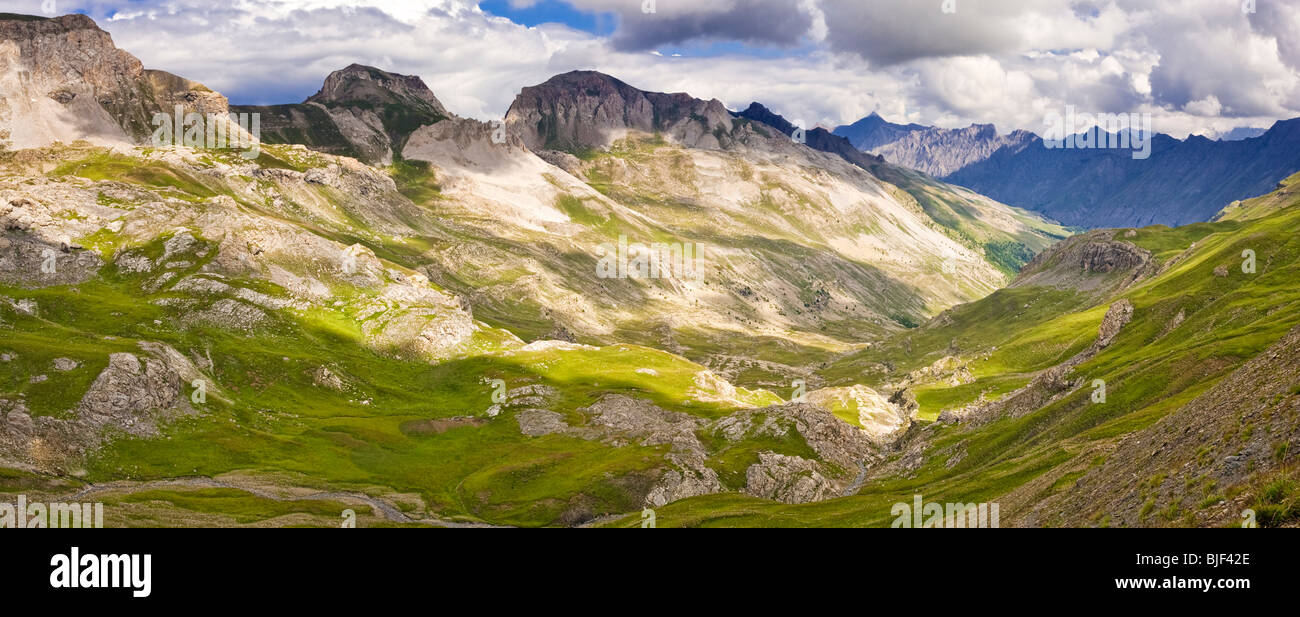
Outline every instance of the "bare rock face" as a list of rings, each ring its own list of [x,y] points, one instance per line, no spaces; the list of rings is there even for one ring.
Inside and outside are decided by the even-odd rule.
[[[318,386],[327,388],[337,391],[343,391],[345,387],[343,380],[335,373],[325,366],[319,366],[312,374],[313,383]]]
[[[759,463],[749,467],[746,472],[746,493],[758,497],[794,504],[814,502],[837,495],[834,485],[819,473],[820,466],[814,462],[799,457],[777,454],[769,452],[761,452]]]
[[[595,423],[636,438],[646,445],[670,445],[674,450],[686,453],[702,453],[706,450],[695,434],[703,425],[703,420],[686,414],[664,410],[648,402],[619,395],[610,395],[587,409]]]
[[[250,332],[271,321],[271,316],[260,308],[238,300],[225,298],[214,302],[208,307],[189,313],[186,319],[187,323],[212,325],[235,331]]]
[[[807,393],[807,403],[830,412],[837,408],[855,409],[861,429],[870,439],[877,443],[886,444],[904,432],[910,424],[911,418],[903,409],[872,389],[859,385],[844,388],[826,388]],[[844,440],[842,435],[830,435],[828,441],[835,442]],[[805,413],[801,417],[806,421],[816,417]],[[828,425],[822,421],[815,425],[820,429]]]
[[[1093,354],[1109,346],[1120,332],[1133,318],[1134,307],[1130,300],[1125,298],[1117,301],[1108,308],[1099,330],[1099,335],[1092,348]]]
[[[64,245],[51,245],[25,233],[15,233],[4,236],[6,240],[4,246],[0,246],[0,283],[31,288],[79,284],[95,276],[104,263],[94,252]]]
[[[1083,246],[1079,255],[1080,265],[1084,273],[1105,273],[1136,268],[1146,262],[1150,257],[1149,253],[1130,244],[1122,242],[1109,242],[1107,243],[1089,243]]]
[[[914,393],[905,388],[898,390],[889,397],[889,402],[899,407],[908,417],[912,417],[919,409],[919,404]]]
[[[506,116],[506,124],[512,133],[520,135],[530,150],[560,150],[569,151],[604,147],[632,131],[647,133],[659,132],[684,145],[705,148],[721,147],[715,132],[731,133],[734,119],[719,100],[703,101],[682,93],[670,94],[641,91],[607,75],[590,71],[575,71],[554,77],[541,85],[524,88],[515,100]]]
[[[794,427],[818,456],[844,469],[852,469],[858,462],[878,456],[879,448],[870,433],[843,422],[827,411],[808,404],[794,404],[767,408],[779,418],[786,418],[793,422]]]
[[[602,433],[615,435],[625,439],[630,438],[646,446],[668,445],[671,449],[666,458],[675,466],[664,472],[646,496],[646,504],[656,507],[684,498],[721,492],[725,489],[716,472],[707,465],[707,450],[696,435],[705,424],[704,420],[690,415],[664,410],[648,402],[619,395],[609,395],[583,411],[592,416],[589,425],[601,428]]]
[[[159,112],[172,113],[177,104],[187,113],[222,114],[229,112],[226,99],[206,87],[165,72],[145,70],[138,59],[115,47],[109,34],[98,28],[91,18],[76,14],[53,18],[0,19],[0,146],[15,149],[45,146],[57,141],[70,143],[80,138],[102,143],[146,143],[153,133],[152,115]]]
[[[354,106],[358,103],[373,107],[394,104],[425,108],[431,112],[445,116],[449,113],[420,77],[395,74],[372,67],[353,64],[343,69],[332,73],[326,79],[320,91],[308,98],[307,102],[317,103],[327,106]]]
[[[153,410],[170,409],[180,395],[180,381],[178,373],[164,362],[150,358],[142,359],[131,353],[116,353],[111,355],[108,367],[99,375],[79,405],[79,413],[82,419],[94,426],[115,426],[133,434],[148,433],[151,429],[141,423],[141,414]]]
[[[812,460],[770,452],[760,453],[760,462],[747,469],[745,493],[787,503],[806,503],[836,496],[853,481],[852,472],[880,460],[882,447],[896,438],[896,432],[885,438],[844,422],[822,407],[811,403],[794,403],[785,405],[740,411],[718,420],[711,427],[714,433],[732,442],[760,438],[784,438],[794,431],[813,451],[819,460]],[[886,403],[892,415],[898,413],[898,409]]]
[[[155,343],[140,343],[141,353],[115,353],[110,355],[108,365],[98,376],[83,396],[79,404],[64,417],[44,416],[33,418],[21,401],[0,400],[0,460],[38,471],[64,473],[78,465],[82,456],[92,451],[114,435],[156,436],[161,423],[170,418],[193,410],[185,388],[203,375],[186,357],[168,346]],[[218,396],[215,386],[208,386],[209,396]]]
[[[567,433],[571,428],[564,420],[561,414],[543,409],[525,409],[517,414],[516,419],[522,434],[534,437],[538,437],[551,434]]]
[[[693,469],[670,469],[663,474],[656,485],[649,493],[646,498],[647,505],[658,507],[682,499],[699,496],[719,493],[725,490],[716,472],[712,469],[705,467]]]
[[[1027,264],[1012,286],[1016,287],[1039,286],[1050,286],[1094,292],[1100,294],[1117,292],[1154,273],[1159,266],[1150,252],[1127,241],[1115,240],[1116,230],[1098,230],[1068,239],[1049,248],[1038,255]]]
[[[910,133],[894,142],[876,148],[872,151],[881,155],[889,162],[918,170],[938,178],[944,177],[970,165],[987,159],[996,152],[1004,148],[1014,151],[1022,149],[1035,139],[1035,135],[1027,131],[1020,130],[1001,136],[992,124],[974,124],[966,128],[956,129],[928,128]]]

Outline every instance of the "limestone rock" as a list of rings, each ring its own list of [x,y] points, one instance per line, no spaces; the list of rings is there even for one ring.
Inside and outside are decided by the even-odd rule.
[[[746,485],[745,492],[754,496],[794,504],[814,502],[837,495],[835,488],[829,480],[822,476],[816,463],[799,457],[777,454],[769,452],[759,453],[760,462],[749,467],[746,472]]]
[[[226,99],[197,83],[160,71],[146,71],[137,58],[115,47],[109,34],[84,15],[74,14],[48,19],[0,19],[0,133],[8,136],[0,145],[15,149],[39,147],[58,141],[70,143],[82,138],[99,143],[147,143],[153,132],[152,114],[163,112],[172,114],[177,104],[185,111],[224,116],[228,110]]]

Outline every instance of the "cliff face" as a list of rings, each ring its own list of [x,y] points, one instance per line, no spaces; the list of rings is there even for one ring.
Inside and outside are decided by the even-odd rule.
[[[176,105],[181,105],[186,113],[227,114],[227,99],[202,85],[165,72],[146,70],[138,59],[115,46],[110,36],[85,15],[70,15],[50,19],[0,14],[0,147],[19,149],[84,139],[100,143],[118,142],[147,143],[153,131],[152,116],[158,112],[172,113]]]
[[[1000,149],[1018,150],[1036,138],[1028,131],[1018,130],[1006,135],[1000,135],[992,124],[976,124],[962,129],[945,129],[933,128],[913,132],[891,143],[879,146],[873,151],[891,162],[918,170],[936,177],[944,177],[970,165],[987,159]]]

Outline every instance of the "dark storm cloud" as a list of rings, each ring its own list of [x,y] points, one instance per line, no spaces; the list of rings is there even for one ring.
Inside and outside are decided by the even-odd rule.
[[[688,42],[735,41],[759,45],[792,46],[798,44],[812,28],[813,22],[807,3],[796,0],[564,0],[577,8],[585,11],[613,13],[619,16],[620,24],[612,39],[612,45],[621,51],[644,51]]]

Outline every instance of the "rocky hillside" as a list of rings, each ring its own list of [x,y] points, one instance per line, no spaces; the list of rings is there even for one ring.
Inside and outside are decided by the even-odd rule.
[[[129,144],[131,118],[160,102],[153,94],[121,108],[96,100],[107,127],[121,130],[109,148],[90,129],[0,154],[0,500],[102,501],[109,525],[337,526],[343,509],[355,510],[362,526],[528,526],[639,525],[644,507],[656,509],[657,525],[888,525],[897,502],[998,502],[1003,525],[1233,525],[1247,508],[1267,527],[1300,521],[1294,449],[1298,442],[1299,202],[1288,179],[1272,195],[1232,205],[1213,223],[1099,230],[1076,236],[1022,211],[855,150],[824,130],[791,139],[795,126],[760,104],[735,114],[714,101],[642,91],[597,72],[570,73],[521,91],[503,126],[455,117],[417,80],[355,65],[331,76],[319,94],[279,116],[276,140],[251,161],[236,150]],[[76,46],[44,46],[44,37],[77,37],[112,45],[75,18],[0,20],[17,39],[0,49],[68,68],[60,87],[111,98]],[[665,247],[692,258],[637,275],[645,248]],[[32,93],[40,90],[25,68],[4,73]]]
[[[0,399],[0,494],[55,500],[75,496],[106,502],[110,525],[333,525],[343,508],[354,509],[368,525],[574,525],[695,496],[729,492],[794,504],[829,499],[848,489],[913,422],[907,407],[865,387],[790,392],[789,376],[805,369],[767,358],[795,358],[801,345],[829,354],[847,345],[821,330],[898,329],[888,306],[918,318],[946,296],[920,293],[887,272],[910,268],[906,259],[878,268],[787,217],[791,208],[826,218],[880,216],[921,243],[965,250],[940,229],[925,224],[859,168],[828,154],[788,148],[831,171],[813,172],[771,152],[765,159],[697,150],[638,134],[584,159],[540,159],[514,134],[499,140],[495,126],[444,114],[417,82],[351,69],[331,79],[310,106],[350,110],[388,105],[391,118],[416,118],[387,169],[297,145],[266,144],[253,161],[234,150],[180,146],[103,148],[87,141],[0,152]],[[602,278],[596,255],[619,238],[704,245],[696,277]],[[1002,276],[968,250],[968,264],[944,276],[978,281]],[[782,392],[737,386],[730,377],[775,382]],[[744,214],[755,203],[768,203],[763,222]],[[718,358],[716,372],[683,356]],[[738,188],[720,195],[718,180]]]
[[[355,100],[361,97],[413,117],[437,113],[402,139],[390,170],[406,196],[438,216],[437,230],[414,229],[407,234],[424,247],[422,270],[433,280],[461,295],[482,319],[531,340],[555,338],[593,344],[630,341],[678,352],[752,386],[790,383],[810,365],[849,348],[854,341],[920,322],[942,308],[991,292],[1032,255],[1065,234],[1060,228],[983,198],[883,164],[824,131],[810,132],[807,147],[781,135],[783,118],[769,113],[758,121],[730,113],[717,102],[643,91],[596,72],[574,72],[522,90],[503,127],[455,117],[416,81],[355,67],[332,77],[313,101],[288,108],[303,126],[338,127],[323,118],[325,104],[359,113]],[[620,241],[692,249],[695,267],[692,277],[602,277],[596,262]],[[295,141],[322,152],[346,154],[357,149],[356,140],[329,143],[323,132],[284,131],[271,114],[272,141]]]
[[[85,139],[99,143],[148,143],[156,127],[152,122],[155,113],[173,114],[177,105],[186,113],[227,114],[227,99],[202,85],[165,72],[144,69],[139,59],[115,47],[109,34],[98,27],[89,17],[79,15],[45,18],[0,13],[0,148],[20,149]]]
[[[354,64],[328,75],[321,90],[301,103],[269,106],[234,106],[232,112],[261,114],[262,140],[269,143],[306,145],[317,151],[353,157],[368,163],[390,165],[400,153],[410,135],[420,127],[436,123],[451,116],[419,77],[400,75],[365,66]]]

